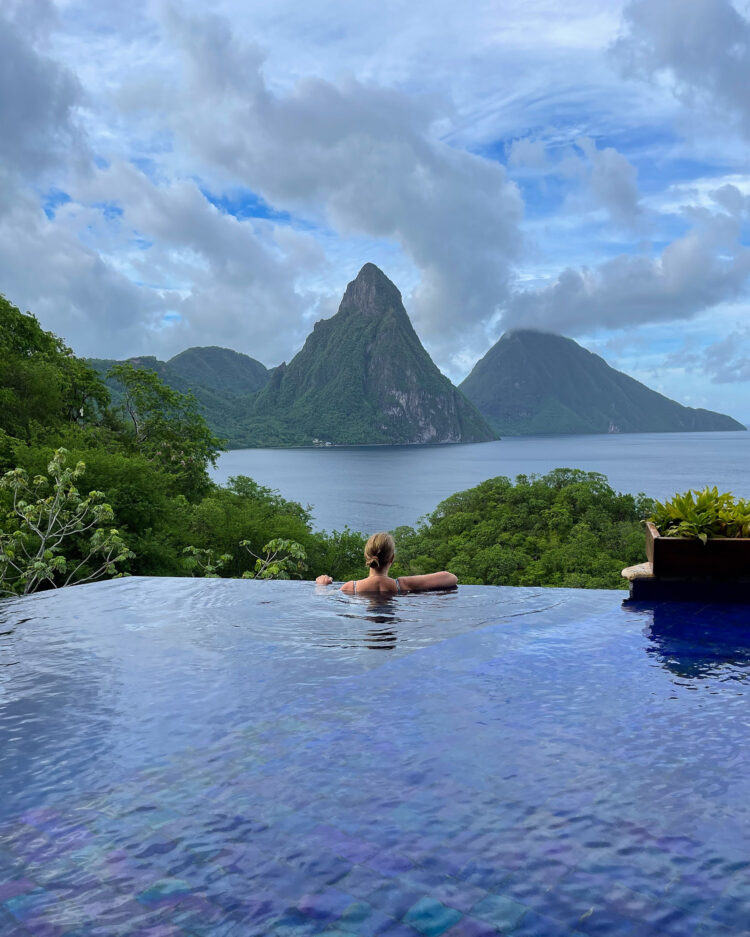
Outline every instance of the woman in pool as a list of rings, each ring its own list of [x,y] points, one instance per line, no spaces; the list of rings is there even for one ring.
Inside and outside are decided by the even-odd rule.
[[[457,587],[457,577],[450,572],[444,571],[428,574],[395,578],[389,578],[388,573],[395,557],[395,543],[389,533],[380,532],[372,535],[368,540],[364,549],[365,562],[369,569],[368,578],[344,583],[340,590],[348,594],[365,595],[394,595],[404,593]],[[315,582],[321,585],[330,585],[333,581],[329,575],[319,575]]]

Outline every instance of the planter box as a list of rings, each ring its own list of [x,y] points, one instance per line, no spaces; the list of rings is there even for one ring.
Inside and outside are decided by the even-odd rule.
[[[677,538],[661,536],[655,525],[649,521],[646,526],[646,553],[656,577],[691,579],[750,580],[750,538],[709,538],[705,545],[698,539]]]

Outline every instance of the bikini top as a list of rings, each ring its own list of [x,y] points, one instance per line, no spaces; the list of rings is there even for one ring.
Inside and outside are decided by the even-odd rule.
[[[400,583],[400,579],[396,577],[395,581],[397,585],[397,590],[396,594],[398,595],[402,594],[402,589]],[[357,581],[353,581],[353,594],[357,595]]]

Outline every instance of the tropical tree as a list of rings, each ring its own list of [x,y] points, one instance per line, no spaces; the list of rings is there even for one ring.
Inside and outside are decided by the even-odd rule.
[[[109,392],[93,368],[83,359],[76,357],[60,338],[42,329],[34,315],[23,313],[0,295],[0,428],[13,437],[28,440],[36,428],[61,430],[66,424],[90,422],[100,418],[110,399]]]
[[[6,473],[0,480],[0,491],[6,493],[6,503],[0,526],[0,595],[28,594],[44,587],[54,587],[86,582],[103,577],[122,575],[118,566],[133,557],[117,529],[109,526],[113,520],[113,511],[101,491],[91,491],[84,497],[76,486],[86,469],[82,461],[73,468],[66,465],[66,451],[58,448],[48,466],[49,477],[39,475],[31,479],[22,467]]]
[[[125,362],[112,367],[106,376],[121,385],[123,393],[120,409],[134,445],[141,454],[158,463],[178,481],[178,488],[189,496],[208,489],[207,467],[214,464],[224,442],[213,434],[199,411],[197,401],[192,393],[183,394],[164,384],[155,371]]]

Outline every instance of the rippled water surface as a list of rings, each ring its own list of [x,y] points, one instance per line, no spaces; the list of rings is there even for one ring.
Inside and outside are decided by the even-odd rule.
[[[744,609],[683,604],[622,607],[622,592],[462,587],[458,592],[370,601],[301,583],[133,579],[69,589],[0,604],[0,934],[52,937],[212,935],[361,935],[367,937],[614,935],[736,935],[750,933],[750,622]]]

